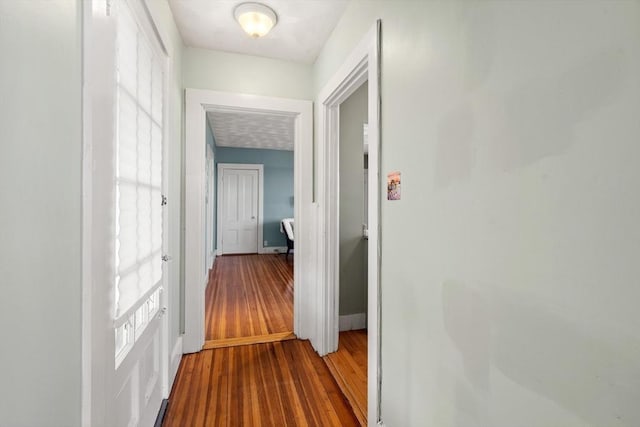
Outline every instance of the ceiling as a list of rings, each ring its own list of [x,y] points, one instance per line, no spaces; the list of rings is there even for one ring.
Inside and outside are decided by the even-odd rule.
[[[188,46],[200,48],[225,51],[280,59],[310,64],[314,62],[328,37],[333,30],[350,0],[257,0],[275,10],[279,21],[267,36],[257,39],[252,39],[243,31],[235,20],[233,14],[235,6],[246,1],[240,0],[168,0],[184,43]]]
[[[214,134],[216,146],[220,147],[255,148],[294,151],[294,126],[295,116],[291,114],[272,112],[224,109],[217,109],[206,113],[208,121]]]

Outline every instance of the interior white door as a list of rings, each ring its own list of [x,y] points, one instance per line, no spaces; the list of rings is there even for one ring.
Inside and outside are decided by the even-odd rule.
[[[112,379],[108,383],[107,409],[103,423],[109,426],[150,426],[154,423],[161,405],[167,373],[166,356],[167,323],[164,314],[167,303],[167,293],[163,292],[167,266],[165,230],[167,199],[163,196],[166,180],[164,166],[165,114],[166,58],[143,3],[136,1],[121,1],[114,6],[116,21],[116,92],[115,101],[116,151],[114,224],[115,288],[110,291],[115,309],[111,340],[116,345],[111,357],[115,364],[100,373]]]
[[[258,253],[258,187],[259,171],[255,169],[243,169],[223,168],[221,199],[222,203],[222,254]]]

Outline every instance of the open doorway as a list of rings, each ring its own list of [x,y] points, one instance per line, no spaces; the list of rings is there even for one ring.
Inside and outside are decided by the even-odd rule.
[[[361,409],[359,418],[369,425],[376,425],[380,420],[380,289],[379,285],[380,253],[379,228],[381,186],[379,153],[380,149],[380,40],[381,22],[379,20],[350,54],[336,73],[327,83],[318,98],[320,121],[318,144],[319,197],[323,207],[320,220],[321,232],[327,238],[320,244],[319,251],[322,301],[320,327],[322,331],[319,353],[324,356],[334,353],[340,357],[339,342],[345,345],[346,340],[339,336],[340,329],[347,329],[346,324],[352,323],[351,329],[357,329],[362,323],[362,317],[366,318],[366,334],[360,334],[361,341],[366,341],[366,351],[354,350],[366,356],[366,380],[351,377],[351,387],[359,381],[364,383],[359,389],[366,389],[366,394],[361,392],[366,409]],[[342,168],[351,167],[347,172],[364,176],[364,153],[362,145],[363,122],[356,121],[355,127],[360,136],[358,145],[352,147],[360,152],[352,163],[343,165],[340,160],[343,155],[341,120],[343,107],[358,90],[366,91],[367,155],[367,211],[355,207],[355,224],[359,225],[353,235],[354,240],[347,246],[343,246],[341,231],[342,226],[341,209],[343,187]],[[344,283],[344,266],[340,251],[347,249],[352,251],[362,240],[366,240],[366,264],[353,263],[364,267],[366,272],[366,312],[345,314]],[[361,298],[361,293],[354,290],[354,296]],[[364,184],[356,190],[364,193]]]
[[[287,203],[293,204],[293,216],[297,229],[304,228],[304,224],[312,224],[309,218],[311,207],[311,149],[312,127],[311,116],[312,106],[310,101],[295,100],[201,90],[186,89],[185,202],[185,283],[183,353],[200,351],[205,348],[206,332],[205,293],[210,276],[207,258],[206,231],[207,215],[205,207],[206,182],[205,157],[208,126],[208,117],[211,113],[266,117],[273,116],[290,119],[293,145],[293,195],[287,196]],[[291,255],[287,258],[281,252],[286,253],[286,240],[280,232],[280,222],[286,215],[277,214],[277,219],[270,218],[267,222],[267,214],[259,218],[258,211],[249,209],[249,216],[256,216],[256,220],[263,222],[257,226],[263,233],[256,242],[257,253],[245,256],[247,267],[243,270],[229,265],[228,271],[238,271],[248,283],[266,271],[252,262],[251,257],[257,257],[270,252],[272,259],[287,263],[292,262],[292,273],[295,290],[293,294],[292,323],[294,334],[301,338],[308,338],[312,329],[312,320],[301,308],[310,296],[309,285],[303,279],[302,271],[310,271],[313,257],[307,253],[311,250],[311,233],[296,237],[295,264]],[[235,170],[241,170],[240,164],[262,164],[265,172],[264,181],[267,181],[267,164],[269,159],[230,160],[221,154],[222,146],[214,150],[214,162],[218,166],[222,164],[236,164]],[[265,237],[267,225],[271,233],[274,226],[283,243],[279,246],[270,246],[271,237]],[[269,340],[274,340],[273,334],[258,330],[251,332],[253,337],[269,335]],[[215,255],[224,252],[224,243],[216,246]],[[246,316],[236,312],[231,317],[246,321]],[[221,229],[216,227],[216,236],[213,242],[219,242]],[[214,268],[219,265],[222,274],[223,264],[217,260],[213,264]],[[243,181],[250,183],[255,177],[250,177]],[[217,166],[214,172],[220,176]],[[291,327],[285,332],[291,335]],[[219,217],[213,222],[219,224]],[[255,157],[257,150],[251,152]],[[263,312],[269,312],[268,306]]]
[[[294,255],[288,253],[284,222],[294,222],[294,203],[295,113],[230,109],[214,105],[206,113],[207,122],[206,137],[207,151],[214,152],[214,211],[208,214],[204,221],[214,224],[212,230],[213,250],[216,256],[209,265],[211,270],[205,293],[205,349],[295,339],[293,324],[294,290]]]
[[[339,105],[339,216],[339,293],[338,297],[339,323],[339,334],[337,351],[324,357],[326,363],[350,404],[361,425],[367,425],[367,320],[368,220],[367,192],[368,184],[368,150],[367,146],[368,112],[368,81],[364,83]]]

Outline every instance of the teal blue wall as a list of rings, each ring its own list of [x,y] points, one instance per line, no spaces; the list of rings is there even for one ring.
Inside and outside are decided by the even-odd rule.
[[[268,246],[286,246],[286,239],[280,231],[279,224],[283,218],[293,217],[294,173],[294,151],[217,147],[215,153],[216,170],[218,163],[264,164],[264,216],[263,239],[268,241]]]

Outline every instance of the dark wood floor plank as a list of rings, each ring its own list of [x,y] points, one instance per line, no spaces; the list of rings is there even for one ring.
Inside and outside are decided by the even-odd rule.
[[[367,330],[357,330],[351,331],[340,332],[338,351],[330,354],[323,358],[332,375],[352,407],[354,413],[363,427],[367,425]]]
[[[206,340],[224,340],[266,335],[293,331],[293,262],[291,256],[271,255],[246,255],[217,257],[205,294],[206,304],[205,322]]]
[[[339,426],[343,427],[358,426],[358,421],[322,359],[316,354],[307,341],[291,340],[289,341],[215,349],[184,356],[170,398],[164,426],[168,427],[179,426],[265,426]]]

